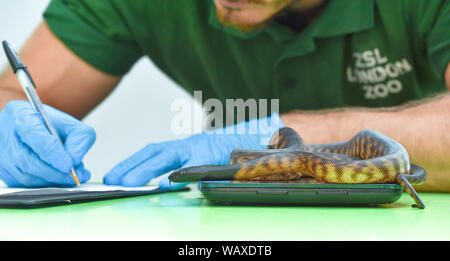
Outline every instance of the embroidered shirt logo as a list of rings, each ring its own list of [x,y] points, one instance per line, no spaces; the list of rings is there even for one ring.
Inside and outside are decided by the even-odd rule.
[[[362,88],[365,93],[365,99],[373,99],[384,98],[393,93],[398,93],[402,91],[403,87],[401,81],[397,79],[399,77],[411,72],[413,68],[406,58],[393,62],[389,62],[388,58],[382,56],[378,48],[361,52],[356,52],[352,54],[355,59],[354,67],[348,66],[346,71],[347,75],[347,80],[352,83],[358,83],[362,85]]]

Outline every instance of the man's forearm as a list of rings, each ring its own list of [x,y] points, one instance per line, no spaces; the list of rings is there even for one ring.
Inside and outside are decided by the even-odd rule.
[[[20,89],[15,88],[1,87],[0,85],[0,112],[6,104],[10,101],[13,100],[26,100],[27,98],[24,92]]]
[[[9,65],[4,67],[6,67],[6,70],[4,72],[0,71],[0,112],[3,108],[9,101],[14,100],[26,100],[27,98],[24,92],[20,86],[18,80],[13,78],[15,77],[12,71],[9,67]]]
[[[281,116],[285,126],[295,129],[303,138],[307,144],[329,143],[348,140],[362,129],[375,129],[400,142],[409,153],[411,162],[424,167],[427,171],[428,176],[424,185],[418,186],[418,190],[427,191],[443,191],[450,192],[450,92],[431,99],[418,102],[413,102],[405,106],[386,109],[367,109],[359,108],[330,111],[318,111],[314,112],[296,111]]]
[[[84,61],[67,48],[51,31],[43,21],[37,28],[33,34],[20,51],[19,55],[27,66],[37,86],[36,90],[43,103],[68,113],[77,118],[81,119],[109,95],[121,79],[121,76],[115,76],[107,74],[93,67]],[[4,66],[7,68],[5,72],[0,74],[0,109],[3,109],[4,105],[11,100],[26,99],[25,94],[20,85],[16,77],[9,66]]]

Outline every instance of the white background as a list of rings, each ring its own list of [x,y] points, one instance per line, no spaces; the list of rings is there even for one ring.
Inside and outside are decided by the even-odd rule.
[[[134,153],[150,142],[159,142],[183,137],[174,134],[171,129],[171,121],[177,112],[171,110],[171,105],[175,99],[183,98],[191,101],[192,99],[189,95],[155,67],[148,58],[142,58],[133,68],[131,72],[127,74],[115,91],[105,101],[86,117],[83,121],[94,128],[97,134],[97,140],[93,147],[83,161],[87,169],[91,170],[92,176],[91,181],[102,181],[103,176],[118,163]],[[50,0],[0,0],[0,41],[7,40],[17,49],[21,47],[42,19],[42,14]],[[1,50],[0,55],[0,67],[2,72],[7,64],[6,58]]]

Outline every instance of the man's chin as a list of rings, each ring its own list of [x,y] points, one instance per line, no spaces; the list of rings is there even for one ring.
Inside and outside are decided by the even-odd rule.
[[[251,31],[263,27],[278,13],[287,6],[293,0],[286,0],[270,1],[259,3],[256,1],[251,2],[249,1],[245,2],[241,1],[242,5],[238,2],[227,1],[221,0],[214,0],[215,3],[217,16],[222,24],[228,26],[232,26],[244,31]]]
[[[245,11],[237,10],[223,10],[217,9],[216,11],[218,19],[223,25],[227,26],[231,26],[243,31],[250,31],[258,29],[262,27],[266,24],[266,20],[262,19],[257,19],[253,17],[248,15]]]

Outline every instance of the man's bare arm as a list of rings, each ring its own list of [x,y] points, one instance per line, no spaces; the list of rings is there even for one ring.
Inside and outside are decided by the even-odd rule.
[[[281,116],[285,126],[293,128],[304,138],[305,143],[312,144],[337,142],[349,139],[361,129],[375,129],[400,142],[408,151],[412,162],[424,167],[428,174],[425,184],[416,188],[421,191],[441,191],[450,192],[450,92],[438,96],[398,107],[385,109],[347,109],[309,112],[303,111],[295,111]],[[445,80],[450,91],[450,65],[446,69]]]
[[[50,30],[46,24],[42,22],[22,49],[19,54],[22,59],[27,66],[37,86],[37,91],[43,102],[44,103],[70,114],[80,119],[83,117],[104,99],[114,88],[120,80],[120,77],[109,75],[98,70],[86,63],[64,46],[61,42]],[[0,110],[11,100],[26,100],[26,96],[21,88],[17,79],[9,67],[0,77]]]
[[[450,62],[449,65],[448,65],[444,76],[445,78],[446,85],[449,90],[450,90]]]

